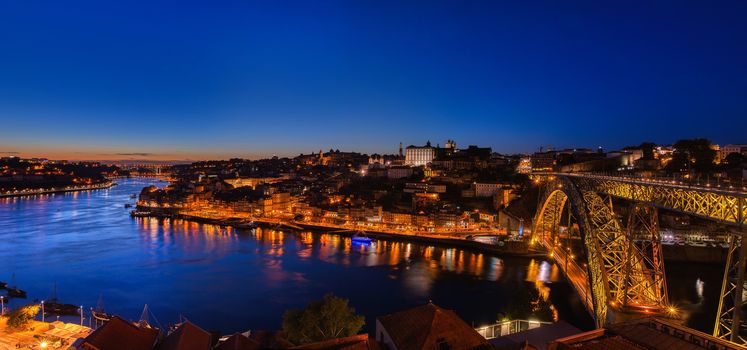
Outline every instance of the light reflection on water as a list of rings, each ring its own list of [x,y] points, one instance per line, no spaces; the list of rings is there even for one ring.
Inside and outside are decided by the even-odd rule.
[[[470,323],[483,324],[495,321],[497,314],[507,306],[514,291],[523,288],[536,288],[558,293],[546,285],[565,285],[555,266],[539,260],[506,258],[458,249],[404,242],[378,240],[369,245],[353,244],[350,238],[334,234],[283,231],[268,229],[244,230],[179,220],[131,219],[123,205],[132,201],[129,196],[154,180],[119,180],[120,185],[107,190],[0,200],[0,259],[3,263],[0,280],[9,280],[12,272],[16,273],[19,287],[28,290],[31,299],[47,299],[56,281],[61,301],[92,307],[102,294],[107,310],[131,319],[137,318],[144,304],[164,323],[176,321],[180,314],[208,329],[218,329],[229,332],[255,328],[278,328],[285,309],[302,306],[310,300],[331,292],[351,300],[351,304],[373,324],[375,317],[432,300],[443,307],[454,309]],[[570,306],[565,308],[567,317],[573,318],[584,311]],[[555,301],[576,297],[561,293]]]

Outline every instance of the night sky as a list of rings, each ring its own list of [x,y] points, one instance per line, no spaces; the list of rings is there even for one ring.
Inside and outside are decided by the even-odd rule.
[[[539,146],[616,148],[645,141],[672,143],[680,138],[707,137],[718,143],[747,143],[747,3],[743,1],[398,1],[173,1],[6,1],[0,2],[0,153],[75,159],[188,159],[292,155],[333,148],[366,152],[395,152],[399,144],[443,143],[454,138],[459,146],[482,145],[504,153],[535,151]]]

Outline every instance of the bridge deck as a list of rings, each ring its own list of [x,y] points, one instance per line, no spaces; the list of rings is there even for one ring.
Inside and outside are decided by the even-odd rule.
[[[573,286],[587,310],[594,310],[592,303],[591,295],[589,287],[589,282],[588,275],[585,269],[578,265],[574,259],[569,259],[566,251],[560,247],[555,247],[552,243],[545,239],[540,239],[541,243],[547,250],[566,278]]]
[[[738,186],[707,183],[703,184],[677,180],[661,178],[655,178],[633,177],[604,175],[596,174],[574,173],[545,173],[549,175],[564,176],[602,180],[633,184],[653,186],[675,188],[694,191],[716,193],[726,195],[730,195],[747,198],[747,186],[742,185]]]
[[[576,184],[596,192],[628,200],[646,203],[664,209],[681,212],[690,215],[698,216],[703,218],[741,227],[747,224],[747,192],[742,188],[716,188],[709,186],[700,186],[674,181],[665,181],[657,179],[633,178],[577,173],[537,173],[541,175],[561,177],[573,179]]]

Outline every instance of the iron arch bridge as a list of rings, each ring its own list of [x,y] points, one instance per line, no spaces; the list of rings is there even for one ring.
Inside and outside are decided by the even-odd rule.
[[[675,310],[669,305],[658,220],[658,209],[672,210],[731,225],[737,232],[731,238],[720,303],[714,330],[714,336],[747,345],[747,329],[743,323],[745,298],[747,294],[745,284],[747,245],[742,246],[741,241],[745,238],[744,227],[747,216],[747,193],[706,188],[693,188],[682,185],[593,175],[552,173],[536,174],[545,184],[534,220],[532,242],[543,245],[570,282],[599,327],[636,315],[672,315]],[[620,219],[613,209],[612,196],[630,203],[624,218]]]

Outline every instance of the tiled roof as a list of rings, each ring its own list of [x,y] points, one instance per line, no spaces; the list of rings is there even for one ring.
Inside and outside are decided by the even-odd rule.
[[[580,346],[575,346],[574,349],[581,350],[648,350],[622,337],[618,336],[612,336],[614,337],[609,337],[597,339],[582,343]],[[670,348],[673,349],[679,349],[677,348]]]
[[[614,325],[610,327],[611,331],[617,334],[633,341],[638,344],[642,345],[642,348],[653,349],[659,349],[663,350],[667,349],[690,350],[702,350],[703,347],[694,344],[639,323],[625,324]]]
[[[245,336],[239,333],[236,333],[228,338],[217,347],[216,350],[255,350],[260,348],[260,344],[256,341]]]
[[[285,338],[285,334],[281,332],[273,331],[263,331],[252,331],[249,338],[259,343],[261,349],[283,349],[290,348],[294,346],[294,344],[290,342]]]
[[[86,338],[82,345],[82,349],[115,350],[151,350],[155,343],[159,332],[153,328],[141,327],[115,316],[111,320],[97,329]]]
[[[438,343],[446,341],[452,349],[466,349],[489,348],[490,346],[485,339],[451,310],[443,309],[431,303],[392,314],[377,318],[394,343],[398,350],[405,350],[436,349]]]
[[[211,346],[211,334],[190,322],[187,321],[183,323],[174,331],[167,336],[158,348],[158,350],[208,350]]]
[[[296,346],[292,349],[313,349],[336,350],[377,350],[384,349],[384,347],[374,340],[370,339],[367,334],[361,334],[348,337],[328,340]]]
[[[611,325],[606,328],[592,331],[556,340],[555,343],[563,344],[564,348],[571,348],[575,350],[666,350],[672,349],[685,350],[701,350],[714,348],[725,349],[742,349],[739,346],[669,321],[653,318],[646,318],[632,320]]]

